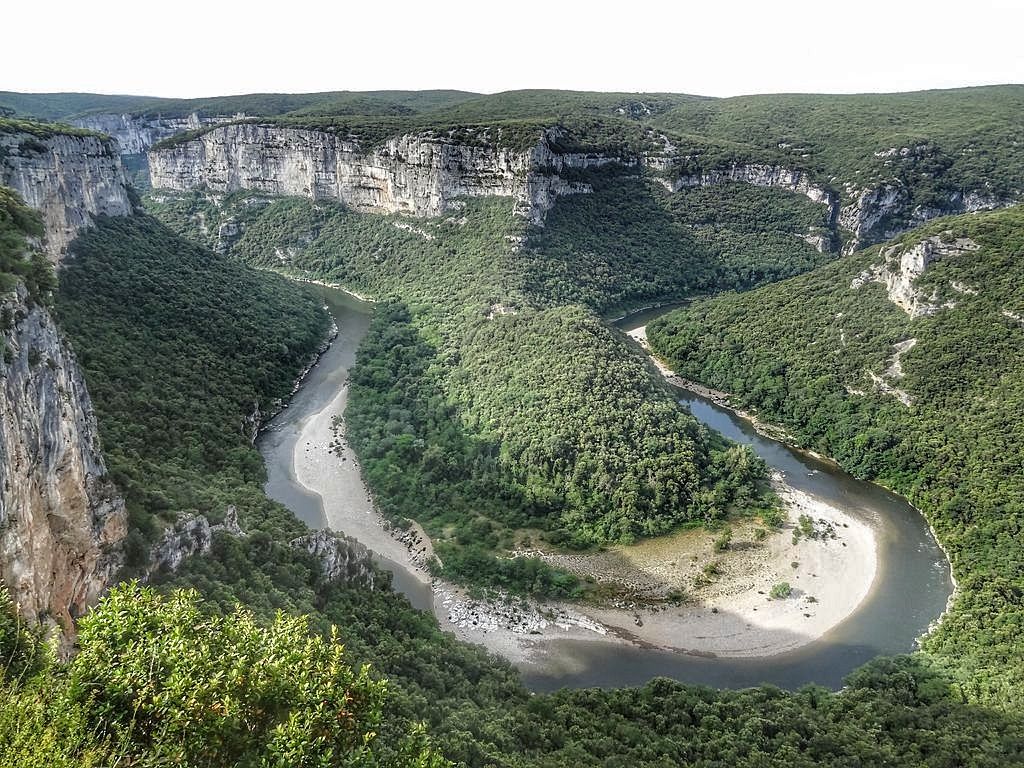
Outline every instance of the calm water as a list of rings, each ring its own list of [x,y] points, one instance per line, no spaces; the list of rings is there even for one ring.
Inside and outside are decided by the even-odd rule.
[[[306,420],[329,404],[347,380],[350,368],[354,365],[357,348],[369,325],[371,306],[337,290],[321,288],[324,301],[334,317],[339,330],[335,341],[307,376],[303,384],[285,409],[267,424],[257,441],[257,446],[264,458],[268,477],[265,487],[267,495],[285,505],[299,518],[315,529],[326,527],[326,518],[320,496],[307,491],[295,478],[293,459],[295,445]],[[415,607],[431,611],[432,601],[430,589],[407,573],[402,567],[384,557],[376,556],[379,566],[393,572],[392,585],[406,595]]]
[[[766,682],[791,689],[812,682],[837,688],[846,674],[877,655],[906,652],[944,608],[952,588],[948,564],[921,515],[903,499],[875,485],[856,480],[838,468],[762,436],[733,414],[685,390],[679,390],[680,401],[701,421],[733,440],[750,445],[770,466],[784,473],[790,485],[820,497],[870,523],[878,535],[878,572],[873,592],[853,615],[822,638],[797,651],[763,659],[720,659],[578,641],[553,641],[544,668],[523,667],[524,682],[538,691],[564,687],[635,685],[659,676],[720,687],[744,687]],[[325,520],[320,497],[305,491],[295,480],[292,460],[295,443],[305,419],[322,409],[343,385],[369,321],[368,306],[338,291],[324,289],[324,297],[339,326],[339,337],[310,374],[288,408],[272,420],[257,442],[268,468],[267,493],[313,527],[324,527]],[[417,607],[430,610],[430,590],[393,563],[382,558],[381,565],[394,573],[394,585]],[[668,310],[663,308],[633,315],[616,323],[621,328],[633,328]]]

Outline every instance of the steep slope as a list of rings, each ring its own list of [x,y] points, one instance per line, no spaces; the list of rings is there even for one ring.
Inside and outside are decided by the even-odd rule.
[[[0,182],[12,185],[37,212],[32,215],[12,189],[0,187],[0,218],[6,275],[2,305],[4,355],[0,367],[3,383],[0,405],[0,574],[24,616],[33,621],[55,619],[67,635],[74,634],[73,618],[81,614],[111,582],[122,562],[119,545],[126,535],[125,505],[107,474],[90,397],[77,360],[49,313],[50,292],[55,286],[51,264],[64,257],[68,242],[100,214],[123,215],[131,212],[130,192],[109,140],[36,124],[0,122]],[[39,242],[45,247],[46,257],[34,252]]]
[[[127,496],[131,527],[126,546],[127,564],[137,571],[147,565],[150,550],[163,529],[183,517],[199,515],[218,525],[234,506],[243,530],[249,530],[269,504],[260,489],[264,471],[252,443],[264,413],[272,412],[291,391],[295,378],[317,352],[328,329],[327,316],[313,294],[276,276],[266,277],[184,241],[146,216],[104,220],[77,240],[63,272],[56,300],[57,317],[79,354],[96,404],[100,430],[113,473]]]
[[[1024,152],[1018,140],[1024,103],[1024,86],[1015,85],[898,94],[840,95],[768,95],[685,102],[653,119],[654,125],[675,131],[726,140],[781,153],[793,165],[812,174],[820,183],[833,186],[843,198],[840,223],[860,246],[876,243],[938,216],[999,207],[1020,199]]]
[[[735,402],[789,428],[801,444],[836,458],[848,469],[899,490],[923,509],[949,551],[959,585],[955,608],[925,646],[959,668],[965,689],[986,699],[1019,700],[1022,612],[1020,606],[1019,534],[1024,514],[1024,427],[1019,416],[1024,405],[1024,292],[1024,209],[1018,207],[986,214],[939,220],[883,247],[859,253],[792,280],[752,292],[700,302],[649,325],[648,334],[654,347],[681,375],[734,394]]]

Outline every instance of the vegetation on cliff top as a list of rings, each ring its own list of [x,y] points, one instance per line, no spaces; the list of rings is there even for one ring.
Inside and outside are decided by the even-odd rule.
[[[79,137],[88,137],[99,138],[109,142],[109,138],[104,134],[95,131],[64,124],[7,117],[0,116],[0,133],[13,134],[28,134],[38,139],[44,139],[59,135],[65,135]]]

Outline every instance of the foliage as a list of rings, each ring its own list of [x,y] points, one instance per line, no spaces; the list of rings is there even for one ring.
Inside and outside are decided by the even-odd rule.
[[[184,591],[165,596],[129,583],[115,588],[79,625],[79,653],[44,686],[31,680],[17,695],[46,720],[23,717],[4,756],[7,760],[45,743],[54,753],[36,751],[31,759],[61,764],[80,761],[87,765],[115,763],[194,766],[244,765],[263,766],[378,766],[375,730],[386,702],[386,685],[370,678],[368,668],[352,669],[338,640],[308,635],[306,619],[279,615],[266,627],[241,607],[222,617],[202,614],[196,593]],[[443,765],[424,743],[413,741],[394,750],[405,755],[402,765]]]
[[[163,577],[164,587],[195,586],[208,599],[195,623],[207,627],[205,615],[231,617],[239,600],[267,620],[278,610],[310,614],[310,628],[325,638],[335,624],[352,665],[367,662],[391,681],[376,742],[383,759],[402,764],[395,751],[417,720],[425,720],[438,748],[449,758],[473,766],[737,765],[741,766],[894,765],[946,766],[966,761],[982,767],[1020,763],[1024,733],[1019,715],[967,705],[950,679],[924,656],[877,661],[852,676],[846,690],[838,695],[813,687],[791,694],[769,687],[724,693],[657,679],[637,689],[564,691],[549,695],[530,695],[507,664],[441,633],[430,615],[413,611],[405,600],[384,589],[370,592],[340,583],[321,585],[315,564],[286,544],[302,526],[276,505],[266,502],[248,514],[242,539],[219,533],[210,556],[190,558],[179,573]],[[89,755],[58,760],[85,730],[58,723],[46,703],[60,679],[48,675],[18,692],[6,689],[8,705],[0,709],[0,734],[20,734],[21,741],[0,739],[8,765],[90,765]],[[176,271],[186,275],[196,269],[214,291],[228,292],[242,277],[228,272],[222,260],[198,249],[205,261],[179,260],[184,247],[164,230],[152,228],[150,237],[176,246],[114,249],[116,269],[129,269],[133,253],[153,249],[154,259],[141,261],[133,280],[113,284],[127,301],[138,301],[138,285],[151,283],[148,272]],[[125,428],[145,413],[147,378],[135,376],[94,395],[101,420],[113,423],[112,435],[132,436]],[[204,467],[186,478],[195,488],[206,482],[233,503],[249,503],[259,492],[258,481],[230,484]],[[409,337],[406,316],[391,324],[391,354],[402,359],[411,345],[429,360],[440,337],[423,333]],[[194,334],[214,315],[231,311],[232,303],[209,303],[203,315],[180,310],[179,322],[168,326],[167,335]],[[192,435],[200,449],[223,432],[235,432],[242,412],[222,411],[223,419]],[[148,334],[129,332],[126,324],[120,353],[129,360],[153,343]],[[200,370],[202,358],[187,354],[174,363],[184,372],[170,381],[172,388],[190,380],[189,371]],[[75,346],[85,342],[111,307],[99,301],[92,309],[95,324],[82,322]],[[174,443],[158,442],[149,466],[159,480],[163,453],[176,463]],[[84,269],[97,283],[80,282],[80,287],[102,296],[109,271]],[[197,407],[218,396],[213,388],[191,393]],[[173,301],[170,290],[153,290],[153,301]],[[83,265],[103,254],[86,251],[77,257]],[[291,331],[270,325],[267,332],[289,339]],[[284,311],[273,297],[265,297],[267,311]],[[245,360],[226,358],[232,369]],[[107,764],[100,755],[91,764]]]
[[[295,376],[315,351],[326,331],[327,316],[311,293],[276,276],[263,276],[177,237],[154,220],[142,217],[107,218],[75,240],[73,257],[64,267],[55,309],[87,376],[111,475],[126,495],[134,531],[128,550],[135,565],[142,564],[144,542],[157,534],[159,519],[171,521],[181,512],[199,512],[218,522],[229,504],[236,504],[244,520],[251,515],[263,516],[268,503],[259,490],[265,471],[252,441],[257,418],[290,393]]]
[[[16,607],[11,600],[6,586],[0,583],[0,684],[4,681],[18,681],[39,671],[45,667],[47,659],[47,652],[37,628],[31,627],[18,613]]]
[[[0,134],[29,134],[38,139],[44,139],[59,135],[66,135],[80,137],[87,137],[106,138],[103,134],[93,131],[64,124],[51,122],[40,122],[35,120],[0,117]]]
[[[526,281],[526,290],[554,304],[581,302],[603,312],[627,309],[641,304],[731,288],[749,287],[806,271],[829,258],[798,238],[806,232],[826,225],[824,208],[792,193],[733,184],[669,194],[655,181],[623,178],[621,173],[590,174],[594,194],[573,196],[561,201],[549,214],[545,227],[531,233],[529,246],[518,260],[517,268]]]
[[[8,291],[20,283],[24,283],[30,295],[34,300],[46,303],[50,301],[50,293],[57,287],[53,269],[46,257],[29,243],[28,238],[41,238],[43,231],[39,215],[25,204],[14,190],[0,185],[0,291]]]
[[[869,188],[882,181],[891,181],[908,193],[904,211],[947,210],[951,199],[972,191],[997,198],[1017,198],[1022,192],[1020,181],[1024,167],[1024,149],[1017,140],[1024,101],[1024,86],[1007,85],[895,94],[838,95],[771,95],[684,102],[654,119],[654,124],[671,130],[728,141],[783,154],[788,165],[804,169],[823,180],[838,179],[857,190]]]
[[[792,586],[787,582],[778,582],[771,587],[769,595],[772,599],[784,599],[789,597],[792,592]]]
[[[15,114],[41,120],[66,120],[90,114],[112,113],[154,117],[180,118],[195,113],[205,116],[229,116],[241,113],[251,115],[276,115],[288,113],[357,114],[386,114],[424,111],[452,105],[477,96],[471,93],[447,90],[429,91],[377,91],[355,92],[342,91],[300,94],[254,94],[188,99],[71,93],[52,93],[48,94],[5,92],[0,91],[0,105],[11,109]]]
[[[874,479],[904,494],[928,516],[949,554],[959,586],[954,609],[924,646],[959,670],[965,693],[985,700],[1020,701],[1023,611],[1018,597],[1024,590],[1015,538],[1024,518],[1024,486],[1020,481],[1024,441],[1020,413],[1024,405],[1024,368],[1020,323],[1013,318],[1024,310],[1024,209],[1013,208],[993,213],[940,220],[898,241],[896,254],[929,236],[949,241],[957,237],[970,237],[981,249],[963,255],[937,258],[917,282],[917,291],[954,306],[914,319],[888,300],[885,287],[874,282],[855,289],[850,281],[885,257],[879,248],[845,258],[801,277],[753,292],[700,302],[649,325],[651,343],[682,375],[735,394],[735,402],[787,427],[804,446],[832,456],[858,476]],[[875,385],[871,372],[911,395],[910,407]],[[896,343],[911,339],[917,342],[899,358],[903,377],[891,373]]]
[[[446,566],[479,561],[479,551],[470,559],[451,557],[450,545],[471,542],[501,551],[513,546],[515,528],[540,528],[552,542],[581,544],[633,539],[664,532],[691,518],[715,519],[754,500],[760,463],[741,460],[730,468],[702,431],[652,382],[644,366],[591,314],[580,308],[529,311],[530,289],[515,286],[531,274],[520,251],[509,247],[507,236],[525,228],[500,201],[469,201],[458,216],[408,223],[397,218],[352,214],[333,204],[286,200],[263,203],[252,196],[224,198],[218,208],[194,196],[156,209],[166,222],[187,227],[198,218],[237,212],[246,217],[244,233],[231,252],[259,266],[283,267],[376,295],[398,292],[417,312],[421,329],[393,327],[414,319],[383,309],[359,354],[348,413],[350,438],[363,460],[366,476],[388,516],[415,518],[449,545]],[[623,434],[641,436],[634,441],[620,441]],[[537,290],[547,304],[557,300]]]
[[[452,378],[451,392],[469,429],[501,445],[502,460],[528,500],[557,511],[565,538],[587,543],[625,542],[665,533],[690,520],[718,520],[731,511],[741,510],[757,496],[755,484],[765,479],[764,465],[747,450],[719,445],[654,382],[644,364],[618,342],[609,328],[581,307],[566,307],[479,320],[469,328],[461,348],[460,368]]]

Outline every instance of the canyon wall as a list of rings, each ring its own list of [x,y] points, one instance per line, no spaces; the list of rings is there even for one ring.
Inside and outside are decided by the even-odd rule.
[[[118,570],[122,560],[117,546],[126,534],[125,504],[108,478],[100,449],[96,421],[81,370],[49,313],[20,287],[0,303],[3,351],[0,361],[0,575],[23,615],[32,620],[53,618],[67,634],[73,631],[72,619],[93,603]]]
[[[126,508],[107,474],[99,443],[97,423],[81,369],[47,309],[21,286],[0,298],[0,575],[22,613],[31,620],[54,620],[69,638],[74,632],[73,619],[91,605],[113,579],[122,562],[119,545],[126,534]],[[106,138],[57,134],[43,137],[9,133],[0,135],[0,182],[17,190],[29,205],[41,212],[45,230],[43,245],[52,261],[59,263],[75,235],[98,215],[128,215],[134,210],[114,143]]]
[[[55,264],[66,254],[68,246],[82,228],[91,226],[97,215],[124,216],[133,213],[133,203],[115,142],[105,137],[54,133],[43,137],[25,133],[0,133],[0,185],[11,187],[20,194],[27,204],[41,213],[46,234],[43,248]]]
[[[405,135],[387,140],[372,149],[353,139],[322,131],[242,122],[220,127],[193,139],[149,152],[151,183],[154,188],[182,191],[204,188],[216,192],[251,190],[272,194],[337,199],[359,211],[437,216],[459,197],[494,196],[513,198],[516,211],[539,225],[558,196],[590,191],[590,185],[563,177],[568,169],[582,169],[623,162],[622,158],[593,153],[563,153],[552,150],[546,134],[538,133],[537,143],[526,149],[515,149],[484,141],[457,141],[430,133]]]

